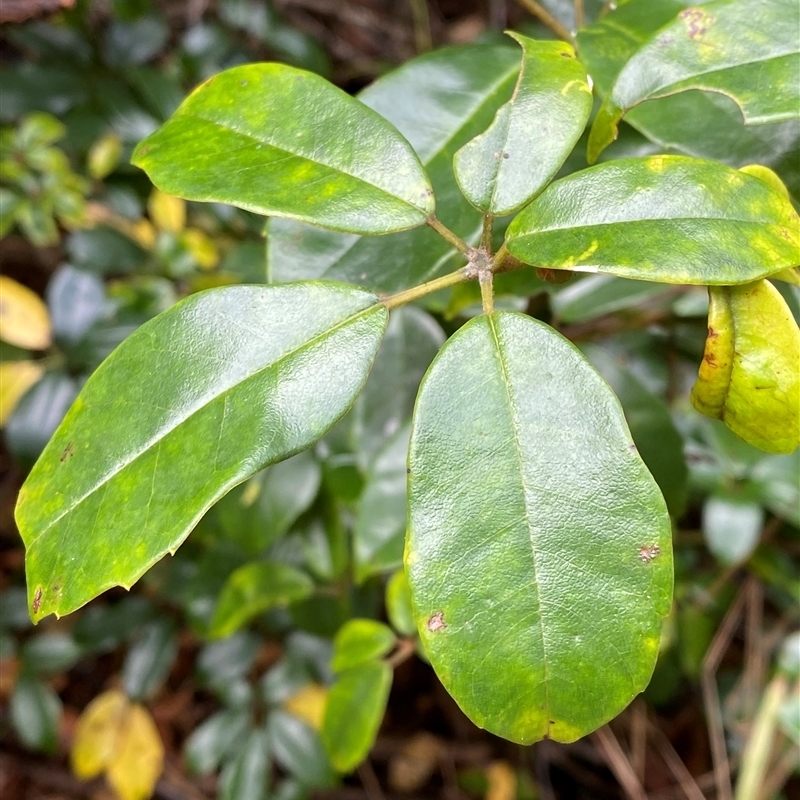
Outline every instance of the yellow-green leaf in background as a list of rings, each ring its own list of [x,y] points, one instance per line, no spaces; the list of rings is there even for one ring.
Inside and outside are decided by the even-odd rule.
[[[788,306],[777,290],[767,280],[734,287],[710,287],[708,335],[697,381],[692,391],[691,400],[694,407],[707,416],[720,419],[743,440],[767,452],[790,453],[800,444],[800,331]]]
[[[311,682],[307,684],[285,700],[282,706],[286,711],[300,718],[317,731],[321,729],[329,689],[319,684]]]
[[[47,349],[51,341],[51,327],[46,306],[36,293],[7,276],[0,276],[0,339],[19,347],[35,350]]]
[[[87,169],[92,178],[101,180],[113,172],[119,162],[122,151],[122,140],[116,132],[108,132],[95,141],[89,150],[87,158]]]
[[[190,253],[199,267],[204,270],[210,270],[214,268],[219,261],[219,253],[212,239],[199,229],[191,228],[183,232],[180,238],[183,244]]]
[[[72,768],[75,775],[83,779],[91,779],[104,772],[110,785],[121,800],[145,800],[151,796],[163,766],[163,744],[150,714],[144,707],[131,703],[124,693],[118,690],[110,690],[100,695],[91,702],[78,720],[72,752]]]
[[[19,400],[26,391],[41,378],[44,370],[42,366],[36,362],[26,360],[0,363],[0,426],[4,425],[16,406]]]
[[[148,203],[148,212],[151,220],[157,228],[175,234],[180,233],[186,225],[186,207],[185,200],[154,189],[150,196]]]

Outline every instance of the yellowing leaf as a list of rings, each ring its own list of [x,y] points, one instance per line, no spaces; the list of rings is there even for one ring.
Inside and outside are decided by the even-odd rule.
[[[800,444],[800,330],[788,306],[778,291],[766,280],[749,284],[730,287],[710,287],[708,335],[703,360],[691,397],[692,405],[704,415],[720,419],[743,440],[767,452],[790,453]]]
[[[145,800],[152,796],[157,781],[163,769],[164,748],[154,722],[148,711],[140,705],[130,705],[118,734],[116,751],[107,768],[107,780],[118,796],[123,800]]]
[[[0,362],[0,426],[4,425],[16,406],[19,400],[26,391],[42,377],[43,369],[39,363],[31,361]]]
[[[201,269],[208,270],[213,269],[217,264],[219,260],[219,254],[213,242],[203,231],[196,229],[190,229],[185,231],[181,238],[184,245],[189,251],[197,264]]]
[[[75,775],[83,779],[93,778],[105,771],[109,783],[121,800],[147,800],[152,794],[163,767],[164,750],[158,731],[148,711],[140,705],[132,704],[124,693],[118,690],[111,690],[100,695],[88,705],[78,721],[72,752],[72,768]]]
[[[185,226],[186,216],[185,200],[154,189],[148,203],[148,211],[151,219],[155,226],[161,230],[177,234],[181,232]]]
[[[516,774],[510,764],[506,761],[500,760],[491,763],[486,770],[486,775],[488,782],[487,792],[485,796],[486,800],[516,800],[517,780]]]
[[[789,191],[780,178],[774,171],[764,166],[757,164],[752,164],[741,167],[739,171],[758,178],[767,184],[785,198],[790,199]]]
[[[26,349],[41,350],[47,348],[51,341],[51,331],[49,318],[46,306],[36,293],[7,276],[0,276],[0,338],[9,343]]]
[[[283,703],[283,708],[290,713],[302,719],[317,731],[321,729],[328,692],[327,688],[315,683],[309,683],[289,698]]]
[[[116,750],[118,730],[129,704],[127,697],[119,690],[111,690],[96,697],[87,707],[78,720],[71,757],[73,774],[82,779],[92,779],[105,770]]]
[[[154,246],[156,239],[156,231],[150,220],[142,219],[132,226],[130,233],[131,237],[139,244],[146,249],[150,249]]]
[[[122,141],[118,134],[111,132],[101,137],[93,143],[88,153],[87,166],[89,174],[96,179],[103,179],[112,172],[118,164],[122,151]]]

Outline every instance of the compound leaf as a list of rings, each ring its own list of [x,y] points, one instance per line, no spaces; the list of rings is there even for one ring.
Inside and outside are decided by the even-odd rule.
[[[129,586],[166,553],[174,552],[207,509],[228,490],[268,464],[287,458],[318,440],[346,412],[363,385],[386,325],[387,311],[371,294],[336,283],[308,283],[274,287],[237,286],[192,295],[137,330],[93,374],[30,474],[20,494],[16,515],[27,550],[27,571],[32,617],[69,613],[112,585]]]
[[[409,456],[409,529],[405,559],[418,628],[427,654],[447,690],[476,724],[515,742],[528,743],[547,736],[559,741],[574,741],[615,716],[647,685],[655,665],[662,619],[670,610],[672,587],[670,524],[664,500],[634,447],[619,404],[607,385],[572,345],[547,326],[520,314],[504,312],[472,319],[447,342],[424,379],[416,407]]]

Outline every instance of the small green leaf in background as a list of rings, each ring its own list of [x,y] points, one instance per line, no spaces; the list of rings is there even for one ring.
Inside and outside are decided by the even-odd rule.
[[[309,597],[313,592],[313,582],[306,574],[286,564],[266,562],[259,562],[245,565],[234,572],[223,587],[209,630],[209,635],[216,638],[229,636],[258,614],[279,605],[284,605]]]
[[[756,548],[764,522],[764,512],[760,505],[734,496],[710,496],[704,503],[702,513],[702,530],[705,541],[709,549],[720,562],[726,565],[738,565],[745,561]]]
[[[769,281],[760,281],[744,286],[710,287],[708,336],[698,378],[691,395],[692,405],[701,413],[724,421],[731,430],[748,443],[768,452],[791,453],[800,443],[800,330],[787,304]]]
[[[487,128],[498,108],[511,97],[519,66],[518,52],[507,46],[470,45],[458,48],[445,48],[417,57],[373,83],[359,95],[359,100],[393,124],[411,144],[428,173],[436,196],[437,217],[465,240],[475,240],[481,229],[481,216],[459,191],[453,174],[452,161],[455,151]],[[267,253],[269,281],[276,282],[315,278],[343,280],[378,291],[396,292],[456,268],[460,255],[443,239],[426,226],[388,237],[361,237],[320,230],[290,220],[272,219],[268,222]]]
[[[719,0],[680,11],[675,21],[658,31],[627,63],[618,76],[595,121],[590,134],[588,156],[590,163],[616,138],[616,127],[625,112],[644,101],[691,89],[701,89],[728,94],[740,107],[747,123],[756,125],[800,116],[800,50],[796,33],[800,24],[800,10],[794,0]]]
[[[326,706],[321,734],[324,745],[332,764],[339,772],[348,773],[357,767],[367,756],[377,735],[385,710],[392,682],[392,670],[385,662],[371,662],[354,667],[342,673],[331,688]]]
[[[789,200],[760,179],[715,162],[676,156],[654,156],[646,158],[620,159],[578,172],[553,183],[514,219],[506,232],[509,252],[523,262],[556,269],[609,273],[622,277],[661,282],[713,285],[747,283],[800,262],[800,221]]]
[[[129,586],[167,552],[174,552],[205,511],[232,487],[270,463],[284,459],[314,443],[345,413],[362,387],[384,331],[387,313],[374,296],[337,283],[311,283],[277,287],[234,286],[192,295],[138,329],[95,371],[20,491],[16,517],[27,551],[26,562],[32,615],[36,620],[50,613],[69,613],[112,585]],[[133,393],[120,391],[120,384],[137,381]]]
[[[127,696],[133,700],[149,699],[159,690],[169,674],[178,652],[178,642],[174,624],[169,620],[156,620],[143,628],[138,634],[127,654],[122,670],[122,685]]]
[[[383,623],[370,619],[351,619],[338,631],[334,640],[334,648],[331,666],[335,672],[340,673],[348,669],[384,656],[394,647],[396,640],[394,633]]]
[[[568,44],[558,41],[536,41],[516,33],[509,33],[523,48],[522,65],[517,85],[510,101],[499,109],[491,127],[456,152],[453,164],[457,181],[464,195],[477,208],[487,214],[502,216],[518,210],[543,189],[562,165],[583,131],[592,108],[592,93],[584,66],[576,59],[574,49]]]
[[[17,681],[10,699],[10,714],[14,729],[21,742],[28,748],[49,753],[55,753],[58,742],[58,732],[61,715],[61,701],[51,687],[31,675],[23,674]]]
[[[71,261],[77,268],[102,274],[112,274],[127,273],[141,267],[149,255],[137,242],[112,228],[105,226],[98,226],[92,229],[74,232],[66,239],[65,246]]]
[[[54,274],[48,285],[46,295],[55,340],[61,345],[67,348],[80,342],[89,330],[107,311],[107,299],[103,282],[97,275],[75,268],[68,264],[64,264]]]
[[[189,96],[165,125],[137,146],[133,159],[162,191],[192,200],[224,202],[264,215],[288,217],[344,232],[379,234],[407,229],[423,224],[434,211],[433,191],[421,163],[409,144],[390,123],[318,75],[279,64],[252,64],[231,68],[207,80]]]
[[[294,715],[281,710],[272,710],[267,723],[267,731],[270,737],[271,751],[276,762],[291,775],[305,785],[317,787],[330,787],[336,783],[336,775],[329,761],[318,733],[301,719]]]
[[[23,666],[33,674],[53,675],[70,670],[81,658],[86,652],[70,633],[49,632],[41,634],[28,639],[22,647],[22,658]]]
[[[663,498],[635,448],[617,399],[576,348],[547,326],[521,314],[500,312],[471,320],[446,343],[424,379],[416,406],[409,455],[409,528],[405,559],[418,628],[427,654],[446,689],[476,724],[515,742],[529,743],[545,737],[572,742],[615,716],[648,684],[656,661],[662,620],[670,609],[672,590],[671,524]]]
[[[219,800],[267,800],[271,773],[271,764],[269,744],[269,737],[266,731],[256,729],[251,731],[244,744],[225,765],[221,773],[219,783]]]
[[[250,720],[250,711],[246,709],[226,709],[215,713],[194,729],[184,745],[184,755],[191,771],[197,775],[206,775],[216,770],[226,757],[241,750],[246,738]]]
[[[387,582],[385,597],[385,604],[388,618],[393,628],[403,636],[411,636],[416,635],[417,630],[412,607],[410,591],[407,578],[404,569],[398,569]]]

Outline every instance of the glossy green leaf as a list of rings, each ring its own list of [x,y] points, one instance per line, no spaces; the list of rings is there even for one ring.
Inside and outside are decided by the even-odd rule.
[[[323,743],[333,766],[340,772],[347,773],[356,768],[367,756],[374,742],[384,714],[392,682],[392,670],[385,662],[371,662],[349,669],[340,676],[329,692],[321,733]]]
[[[353,551],[356,581],[362,581],[371,575],[396,568],[401,565],[406,527],[406,465],[409,435],[409,425],[404,425],[385,445],[378,453],[367,475],[366,483],[358,503],[353,540]]]
[[[702,531],[708,548],[721,563],[727,566],[740,564],[750,556],[757,546],[764,521],[764,512],[760,506],[743,498],[716,495],[707,499],[703,505],[702,518]]]
[[[481,229],[481,216],[460,193],[453,174],[452,157],[459,148],[487,128],[498,108],[511,97],[519,66],[518,54],[510,47],[477,45],[439,50],[416,58],[375,82],[359,95],[359,100],[394,124],[412,145],[429,174],[436,198],[438,218],[463,238],[475,241]],[[319,230],[287,220],[271,219],[268,225],[267,255],[269,281],[277,282],[324,277],[343,280],[385,292],[399,291],[455,268],[460,255],[427,226],[393,236],[376,238],[343,235]]]
[[[319,787],[330,787],[336,783],[336,774],[331,766],[318,733],[301,719],[284,711],[274,710],[270,713],[267,725],[267,731],[270,737],[271,748],[275,761],[284,769],[305,785]]]
[[[271,774],[271,763],[269,745],[269,736],[265,730],[256,729],[251,731],[244,744],[222,770],[219,783],[219,800],[267,800]]]
[[[71,612],[111,585],[130,585],[168,551],[173,553],[208,508],[228,490],[269,463],[286,458],[315,442],[343,415],[361,389],[383,334],[387,313],[374,296],[339,284],[312,283],[278,287],[230,287],[193,295],[136,330],[92,376],[21,489],[16,520],[27,548],[27,577],[33,618]]]
[[[285,605],[310,596],[313,591],[313,582],[306,574],[286,564],[267,562],[259,562],[246,565],[235,571],[230,577],[223,588],[209,630],[209,635],[213,637],[223,637],[231,635],[255,616],[278,605]]]
[[[750,444],[768,452],[789,454],[800,445],[800,330],[786,303],[769,281],[759,281],[750,285],[710,288],[708,336],[698,378],[691,395],[692,405],[703,414],[722,420],[736,434]]]
[[[590,134],[588,156],[591,163],[616,136],[616,126],[626,111],[642,102],[691,89],[702,89],[726,94],[737,102],[747,123],[758,124],[800,116],[800,51],[796,34],[800,21],[800,10],[794,0],[719,0],[682,10],[674,21],[661,29],[629,60],[618,76],[594,123]]]
[[[543,324],[521,314],[500,312],[471,320],[447,342],[424,379],[416,407],[409,456],[409,528],[405,558],[419,632],[427,654],[446,689],[476,724],[513,741],[527,743],[546,737],[570,742],[592,731],[620,712],[647,685],[656,661],[662,619],[670,609],[672,590],[671,529],[665,503],[633,444],[619,404],[603,380],[570,343]]]
[[[71,634],[55,632],[50,632],[35,636],[26,641],[22,649],[22,658],[23,666],[31,672],[46,675],[64,672],[72,668],[84,654],[84,650]]]
[[[102,280],[96,275],[64,264],[55,272],[48,286],[46,297],[54,336],[57,342],[67,347],[78,343],[90,329],[107,312],[107,298]]]
[[[22,743],[28,748],[54,754],[58,744],[58,731],[62,708],[60,699],[51,687],[31,675],[23,675],[18,679],[10,700],[10,716],[16,733]]]
[[[161,619],[150,623],[141,630],[127,653],[122,670],[122,685],[127,696],[133,700],[141,700],[153,697],[162,687],[171,670],[178,652],[178,640],[174,624],[168,619]]]
[[[671,515],[679,517],[686,508],[688,488],[687,484],[688,472],[683,452],[683,439],[673,423],[668,408],[662,400],[654,394],[629,370],[606,350],[596,346],[588,345],[580,348],[600,374],[609,384],[621,402],[632,437],[645,464],[655,479],[664,497]]]
[[[660,282],[715,285],[746,283],[800,262],[800,220],[788,199],[757,178],[718,163],[677,156],[653,156],[648,158],[622,159],[583,170],[553,183],[514,219],[507,232],[508,252],[526,263],[558,269],[608,273],[623,277]]]
[[[261,645],[261,639],[249,631],[241,631],[223,640],[212,642],[204,647],[198,655],[196,664],[198,673],[202,681],[217,691],[247,674],[252,667]]]
[[[248,709],[229,709],[215,713],[192,731],[184,746],[184,755],[191,771],[198,775],[205,775],[214,771],[227,756],[241,750],[246,738],[250,720],[250,713]]]
[[[164,192],[194,200],[225,202],[261,214],[291,218],[337,230],[358,233],[385,233],[420,226],[434,211],[433,193],[426,174],[411,146],[389,122],[319,76],[281,64],[251,64],[232,68],[211,78],[194,91],[161,129],[139,144],[132,158]]]
[[[385,603],[387,615],[391,624],[396,631],[404,636],[416,636],[416,625],[414,617],[409,586],[405,570],[400,569],[387,581],[385,596]]]
[[[75,266],[90,271],[105,274],[127,273],[141,266],[147,258],[147,252],[136,242],[112,228],[99,226],[92,229],[74,232],[66,239],[66,250]]]
[[[366,662],[380,658],[388,653],[395,646],[396,638],[390,628],[378,621],[370,619],[351,619],[338,631],[334,641],[334,648],[331,666],[334,671],[338,673]]]
[[[385,446],[387,438],[393,436],[411,416],[418,388],[425,371],[444,342],[445,335],[437,321],[422,309],[409,305],[392,311],[383,341],[364,389],[357,399],[352,412],[352,437],[361,469],[368,469],[379,451]]]
[[[517,211],[544,188],[562,165],[583,131],[592,108],[592,92],[584,66],[576,59],[574,49],[568,44],[558,41],[536,41],[520,34],[510,33],[523,49],[522,67],[512,99],[499,109],[491,126],[456,153],[453,164],[457,181],[463,193],[474,206],[486,214],[501,216]]]

